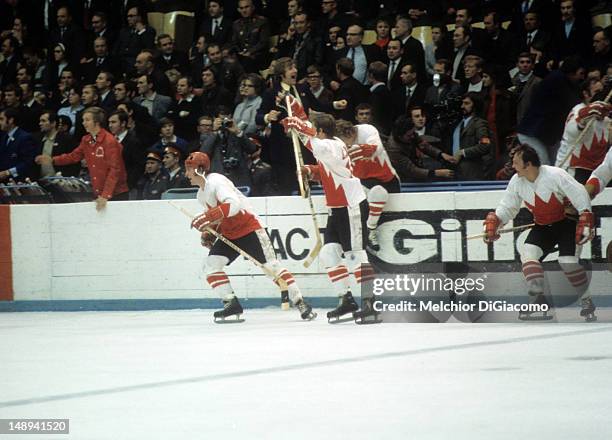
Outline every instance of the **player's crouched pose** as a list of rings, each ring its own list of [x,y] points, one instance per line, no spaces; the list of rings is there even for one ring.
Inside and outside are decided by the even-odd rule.
[[[533,304],[548,304],[544,294],[544,271],[540,259],[558,246],[559,253],[558,262],[581,300],[582,309],[580,313],[587,321],[596,321],[595,308],[588,288],[589,282],[586,271],[579,263],[581,245],[592,239],[594,232],[594,218],[588,193],[578,182],[562,169],[545,165],[541,167],[539,158],[535,150],[530,146],[523,144],[515,152],[513,158],[513,167],[517,171],[510,181],[501,202],[495,212],[490,212],[484,221],[485,241],[490,242],[499,239],[498,229],[516,216],[523,201],[532,214],[536,225],[530,230],[520,254],[523,272]],[[578,221],[566,217],[564,203],[566,197],[579,213]],[[550,314],[536,315],[522,312],[518,317],[524,320],[551,319]]]
[[[225,176],[215,173],[208,173],[210,161],[207,155],[201,152],[194,152],[185,161],[186,175],[193,185],[200,186],[196,198],[205,209],[204,213],[194,218],[191,225],[202,233],[202,244],[210,250],[205,262],[205,273],[209,284],[223,300],[224,308],[214,313],[215,322],[235,315],[239,322],[243,309],[232,288],[224,268],[239,256],[238,248],[261,264],[262,270],[279,284],[286,284],[291,299],[300,312],[302,319],[310,320],[316,317],[311,308],[304,300],[292,274],[280,266],[266,230],[252,209],[245,196]],[[211,231],[212,227],[219,234],[219,238]],[[236,246],[230,246],[226,241],[232,242]]]

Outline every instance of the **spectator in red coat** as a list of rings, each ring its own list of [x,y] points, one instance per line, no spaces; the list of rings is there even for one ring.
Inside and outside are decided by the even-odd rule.
[[[81,140],[79,146],[69,153],[53,157],[45,155],[36,156],[36,163],[62,166],[80,162],[85,158],[91,179],[91,183],[96,197],[96,210],[104,209],[108,200],[128,200],[127,176],[122,156],[122,146],[113,135],[101,127],[103,121],[105,117],[103,109],[96,107],[88,107],[83,114],[83,125],[87,133]]]

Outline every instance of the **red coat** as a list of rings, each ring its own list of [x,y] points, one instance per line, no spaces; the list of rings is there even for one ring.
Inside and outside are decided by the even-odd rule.
[[[91,179],[91,183],[96,196],[101,196],[110,200],[113,196],[124,193],[128,191],[127,178],[125,167],[122,156],[122,146],[111,133],[101,128],[94,143],[92,134],[88,134],[83,137],[79,146],[69,153],[53,157],[53,164],[61,166],[80,162],[84,158],[86,161]]]

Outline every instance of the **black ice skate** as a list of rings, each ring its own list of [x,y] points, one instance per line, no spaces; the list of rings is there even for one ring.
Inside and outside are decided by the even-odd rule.
[[[519,311],[519,320],[528,321],[547,321],[553,319],[553,315],[548,313],[552,312],[550,304],[543,293],[539,293],[530,297],[530,305],[547,305],[549,310],[543,311],[535,311],[531,312],[527,311]]]
[[[231,300],[227,301],[224,300],[224,309],[214,312],[214,323],[240,323],[245,321],[239,317],[243,313],[243,309],[238,300],[237,297],[234,296]]]
[[[298,309],[300,313],[300,315],[303,320],[307,320],[309,321],[314,319],[318,316],[317,315],[316,313],[312,311],[312,307],[301,298],[295,304]]]
[[[584,317],[586,322],[592,322],[597,321],[597,317],[594,313],[596,308],[593,302],[591,297],[581,299],[581,304],[582,308],[580,312],[580,316]]]
[[[288,291],[287,290],[283,290],[282,292],[281,290],[281,310],[285,311],[289,310],[291,306],[290,304]]]
[[[379,313],[374,308],[373,304],[375,300],[374,296],[368,298],[362,299],[362,306],[361,310],[357,311],[352,314],[356,324],[375,324],[382,323],[382,321],[379,317]]]
[[[337,308],[327,313],[328,323],[335,324],[350,321],[354,319],[352,314],[346,318],[340,318],[341,316],[357,311],[359,308],[352,295],[351,292],[348,292],[341,297],[340,298],[340,302]]]
[[[372,251],[377,252],[380,250],[380,247],[378,239],[377,230],[368,228],[368,239],[367,237],[368,242],[368,246]]]

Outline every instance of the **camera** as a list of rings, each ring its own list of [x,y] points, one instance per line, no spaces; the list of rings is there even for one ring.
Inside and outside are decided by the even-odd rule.
[[[444,100],[440,101],[440,103],[432,106],[432,119],[439,122],[450,125],[455,125],[456,122],[462,118],[462,110],[461,112],[462,98],[460,95],[453,93],[448,93]]]
[[[226,130],[229,128],[233,126],[233,122],[231,118],[225,117],[222,120],[220,129],[221,128],[222,130]]]
[[[235,157],[231,156],[227,157],[223,157],[223,167],[228,170],[233,169],[238,167],[239,163],[239,159]]]

